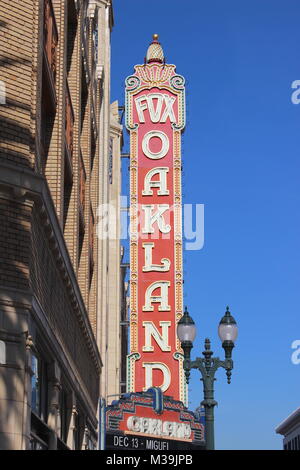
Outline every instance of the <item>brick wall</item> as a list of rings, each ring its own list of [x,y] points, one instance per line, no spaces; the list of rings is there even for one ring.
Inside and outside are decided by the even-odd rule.
[[[22,203],[4,198],[0,198],[0,285],[12,288],[13,287],[20,289],[28,288],[29,284],[29,258],[30,236],[30,227],[31,209],[30,204]]]
[[[2,0],[0,6],[0,80],[4,82],[6,91],[6,104],[0,106],[0,158],[14,163],[32,168],[34,167],[34,159],[30,149],[32,143],[31,126],[32,82],[33,71],[32,66],[33,38],[35,21],[33,3],[29,0],[16,1]]]

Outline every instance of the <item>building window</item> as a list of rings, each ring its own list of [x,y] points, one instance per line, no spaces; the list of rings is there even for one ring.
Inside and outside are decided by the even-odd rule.
[[[31,433],[30,439],[29,450],[47,450],[48,448],[48,446],[46,442],[41,439],[33,433]]]
[[[4,341],[0,341],[0,364],[6,364],[6,345]]]
[[[89,246],[89,254],[90,260],[89,258],[90,264],[90,271],[89,275],[90,277],[89,282],[90,280],[90,285],[91,287],[91,283],[94,269],[94,235],[95,225],[93,211],[91,206],[90,208],[90,219]]]
[[[41,170],[45,171],[45,170],[52,133],[57,102],[55,85],[56,79],[56,58],[58,39],[58,35],[53,8],[51,0],[44,0],[44,49],[43,62],[42,85],[41,115],[40,142],[39,141],[40,149]]]
[[[70,0],[68,3],[68,19],[67,42],[67,71],[68,77],[70,72],[72,63],[72,59],[74,56],[74,50],[75,43],[77,28],[77,17],[76,10],[74,2]]]
[[[297,438],[296,436],[293,440],[294,446],[293,445],[294,449],[294,450],[298,450],[297,439]]]
[[[94,59],[94,63],[97,64],[98,58],[98,23],[96,20],[93,32],[93,41]]]
[[[79,414],[76,414],[75,419],[75,426],[73,432],[73,450],[81,450],[81,444],[80,425],[80,418]]]
[[[58,34],[57,29],[54,12],[51,0],[45,0],[44,3],[44,51],[49,75],[55,84],[56,79],[56,75],[57,69],[56,65],[57,63],[57,54]]]
[[[5,105],[6,103],[6,90],[5,83],[2,81],[0,81],[0,105]]]
[[[85,431],[84,448],[86,450],[96,450],[96,443],[95,441],[92,437],[90,432],[87,428]]]
[[[82,156],[80,154],[79,176],[79,260],[80,260],[83,244],[85,232],[85,223],[84,219],[85,211],[85,201],[86,179],[86,175],[83,162],[82,160]]]
[[[66,80],[66,85],[65,108],[65,134],[66,142],[67,156],[69,163],[71,169],[73,165],[73,145],[74,123],[74,113],[72,103],[71,95],[68,83]]]
[[[31,367],[32,371],[31,384],[31,407],[33,412],[40,417],[43,421],[47,422],[47,399],[48,393],[47,374],[46,363],[37,355],[32,354],[32,360]]]
[[[80,156],[80,171],[79,180],[80,178],[79,185],[79,190],[80,210],[80,215],[82,219],[82,223],[84,221],[85,205],[85,199],[86,179],[86,175],[82,158],[82,156]]]
[[[49,445],[49,439],[53,432],[35,413],[31,413],[31,428],[30,435],[29,450],[47,450]]]
[[[83,36],[85,44],[86,45],[87,45],[89,37],[89,19],[87,15],[88,3],[85,3],[84,7],[83,18]]]
[[[60,433],[59,437],[63,442],[67,442],[68,426],[68,418],[67,399],[67,395],[66,391],[62,389],[60,393]]]
[[[54,123],[56,107],[51,103],[50,96],[46,80],[43,77],[42,92],[41,119],[40,128],[40,154],[41,166],[44,173],[45,170],[48,156],[51,140]]]
[[[47,365],[40,355],[36,354],[32,354],[31,359],[31,371],[32,375],[31,380],[31,425],[29,449],[32,450],[44,450],[48,449],[49,439],[51,431],[47,424],[47,404],[48,394],[47,371]]]
[[[33,355],[32,356],[31,367],[33,374],[31,380],[31,409],[39,415],[40,404],[40,400],[39,398],[40,394],[39,391],[40,387],[39,380],[39,362],[37,357]]]
[[[88,92],[87,79],[85,73],[85,67],[83,59],[82,60],[82,68],[81,87],[81,118],[80,116],[81,122],[81,134],[82,132],[86,114],[88,99]]]
[[[63,223],[63,229],[65,229],[65,225],[66,225],[69,207],[71,198],[73,181],[72,176],[69,165],[68,164],[67,156],[66,156],[64,164],[64,199],[63,197],[64,202]]]
[[[113,178],[113,140],[114,139],[110,138],[109,143],[109,154],[108,169],[108,173],[109,183],[112,184]]]
[[[94,131],[92,128],[91,143],[91,170],[92,172],[95,157],[96,153],[96,140]]]

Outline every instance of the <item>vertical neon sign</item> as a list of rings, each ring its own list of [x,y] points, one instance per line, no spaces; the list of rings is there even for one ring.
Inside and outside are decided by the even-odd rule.
[[[148,49],[144,65],[135,65],[135,74],[126,78],[126,127],[130,134],[130,351],[128,358],[127,389],[133,392],[145,391],[152,386],[160,387],[164,393],[186,403],[186,388],[183,369],[183,358],[176,332],[177,323],[183,313],[182,236],[181,151],[181,134],[185,126],[185,97],[184,78],[176,73],[175,65],[165,64],[163,52],[157,35],[153,35],[153,40]]]

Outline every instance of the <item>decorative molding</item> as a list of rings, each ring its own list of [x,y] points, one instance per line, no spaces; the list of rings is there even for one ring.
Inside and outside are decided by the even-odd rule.
[[[104,81],[105,72],[104,70],[104,66],[99,64],[97,64],[96,67],[96,76],[99,81]]]
[[[14,199],[16,194],[20,195],[20,199],[25,198],[34,202],[37,206],[38,212],[47,237],[49,242],[49,246],[52,251],[57,267],[61,274],[62,281],[65,285],[72,306],[76,313],[83,333],[87,337],[88,348],[98,371],[102,368],[102,362],[86,309],[72,264],[56,213],[47,182],[42,176],[25,169],[7,164],[0,163],[0,188],[6,188],[7,194],[11,194]],[[2,295],[1,303],[5,300]],[[22,293],[18,298],[22,299]]]
[[[98,6],[103,5],[105,7],[111,7],[112,5],[112,4],[111,0],[94,0]]]
[[[0,305],[5,305],[9,307],[12,307],[26,309],[30,309],[32,304],[32,297],[33,293],[29,290],[23,290],[0,285]]]
[[[135,388],[135,361],[139,360],[140,358],[140,354],[138,353],[134,353],[127,356],[127,391],[129,392],[133,392]]]
[[[37,298],[33,295],[32,300],[32,313],[42,331],[42,335],[48,344],[49,349],[53,351],[56,358],[60,358],[59,359],[66,375],[69,376],[69,381],[74,387],[73,393],[74,391],[82,402],[88,405],[86,409],[94,410],[94,406],[90,398],[89,392],[86,388],[85,384],[79,379],[80,375],[76,365],[61,343],[58,338],[53,332],[50,323],[41,306]],[[95,417],[91,413],[91,421],[92,419],[95,426],[97,422]]]
[[[88,5],[87,12],[87,16],[90,18],[94,18],[96,17],[97,9],[97,5],[96,1],[94,1],[90,0]]]

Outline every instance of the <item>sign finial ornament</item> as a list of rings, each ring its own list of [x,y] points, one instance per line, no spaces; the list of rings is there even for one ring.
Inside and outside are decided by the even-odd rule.
[[[153,38],[152,42],[147,50],[146,61],[147,64],[155,62],[162,63],[164,63],[164,55],[162,47],[158,40],[159,38],[158,34],[153,34]]]

